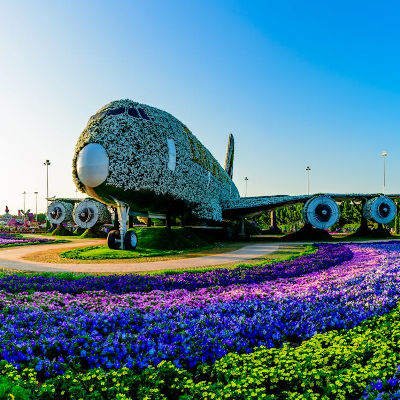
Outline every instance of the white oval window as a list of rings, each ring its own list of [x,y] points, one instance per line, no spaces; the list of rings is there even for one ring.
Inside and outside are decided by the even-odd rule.
[[[168,167],[171,171],[175,171],[176,163],[176,150],[175,143],[173,139],[167,139],[168,148],[169,154]]]

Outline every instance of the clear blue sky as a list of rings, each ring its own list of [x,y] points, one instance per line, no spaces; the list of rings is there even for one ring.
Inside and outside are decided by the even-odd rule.
[[[400,192],[400,31],[398,2],[244,1],[161,1],[4,1],[0,3],[0,174],[0,215],[7,204],[13,212],[23,207],[23,191],[27,191],[26,208],[34,208],[34,191],[39,191],[39,210],[44,210],[45,180],[44,159],[50,159],[50,195],[73,196],[76,192],[71,177],[71,161],[75,143],[91,114],[113,99],[129,98],[166,110],[184,122],[223,165],[228,134],[233,131],[236,141],[234,181],[244,195],[244,177],[248,176],[248,195],[299,194],[306,192],[306,166],[311,165],[311,192],[377,192],[382,190],[382,151],[387,150],[387,192]]]

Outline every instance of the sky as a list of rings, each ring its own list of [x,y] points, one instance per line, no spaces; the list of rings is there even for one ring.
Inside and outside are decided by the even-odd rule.
[[[306,166],[311,166],[310,189],[312,193],[382,193],[383,175],[382,151],[386,150],[386,193],[400,193],[400,60],[400,25],[398,21],[400,6],[397,1],[340,1],[332,2],[310,1],[152,1],[12,1],[0,0],[0,215],[8,205],[12,214],[23,208],[24,190],[27,209],[35,210],[35,190],[38,194],[38,212],[45,211],[46,167],[42,164],[49,158],[49,196],[73,197],[77,195],[71,176],[74,147],[89,118],[101,107],[112,100],[128,98],[168,111],[186,124],[223,166],[228,136],[231,131],[235,138],[234,180],[242,196],[246,194],[244,177],[248,177],[247,195],[304,194],[307,190]]]

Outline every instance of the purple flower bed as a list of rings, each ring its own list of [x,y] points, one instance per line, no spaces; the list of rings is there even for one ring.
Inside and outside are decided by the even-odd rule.
[[[3,246],[8,246],[26,244],[44,243],[53,241],[55,239],[43,238],[24,238],[7,234],[0,234],[0,247]]]
[[[69,280],[46,276],[31,276],[11,275],[0,278],[0,289],[13,293],[31,291],[56,291],[73,294],[86,292],[103,290],[117,294],[133,292],[148,292],[154,290],[168,291],[178,289],[185,289],[189,291],[214,286],[226,286],[234,284],[244,284],[255,283],[272,280],[279,278],[289,278],[329,268],[351,259],[353,255],[351,250],[347,247],[342,245],[329,245],[320,245],[317,252],[291,261],[284,261],[269,265],[251,268],[243,267],[232,269],[218,269],[206,272],[187,272],[179,274],[167,275],[116,275],[95,277],[89,276],[82,278]]]
[[[213,303],[223,303],[228,301],[260,299],[277,300],[287,297],[305,298],[309,295],[315,295],[319,296],[322,288],[325,297],[329,291],[332,296],[342,289],[343,282],[359,280],[360,276],[364,276],[377,266],[383,264],[385,260],[379,251],[369,248],[362,249],[358,246],[350,246],[354,258],[333,268],[323,269],[288,279],[284,278],[279,278],[272,281],[268,280],[264,282],[244,284],[233,284],[226,286],[211,286],[190,291],[183,289],[177,289],[165,291],[155,290],[148,292],[135,292],[115,294],[102,290],[71,294],[57,291],[39,292],[30,293],[26,292],[12,293],[5,291],[0,291],[0,304],[4,307],[16,305],[23,307],[41,308],[45,310],[70,310],[74,308],[81,308],[87,311],[106,312],[119,308],[135,308],[147,311],[178,306],[184,306],[192,308],[205,307]],[[396,280],[391,275],[389,279]],[[365,293],[369,288],[363,288]]]
[[[163,360],[171,360],[179,367],[192,368],[204,362],[212,362],[229,352],[250,353],[255,346],[276,347],[287,341],[299,343],[319,332],[352,327],[369,317],[389,311],[397,301],[390,298],[384,307],[370,310],[361,303],[357,308],[345,299],[337,298],[318,299],[314,302],[290,299],[279,303],[256,300],[215,304],[202,309],[188,309],[184,307],[176,307],[153,313],[140,312],[132,309],[118,309],[108,313],[88,313],[81,309],[68,312],[12,308],[1,315],[0,340],[1,357],[17,366],[30,365],[41,371],[37,364],[43,365],[46,377],[64,371],[69,367],[85,368],[89,367],[118,368],[125,365],[142,369],[150,365],[156,365]]]
[[[186,273],[179,275],[137,277],[151,283],[138,282],[146,289],[140,292],[133,276],[90,277],[74,280],[45,277],[2,277],[1,284],[10,290],[0,292],[0,357],[19,367],[31,366],[44,378],[63,373],[67,370],[84,371],[90,368],[101,367],[107,370],[126,366],[138,371],[164,360],[171,360],[176,366],[192,369],[203,363],[211,363],[229,352],[250,353],[257,346],[276,347],[285,342],[298,344],[316,334],[332,330],[352,328],[370,317],[383,314],[394,308],[400,298],[400,243],[359,245],[321,245],[317,253],[287,262],[254,268],[241,268],[243,276],[232,270],[211,271],[214,273]],[[30,293],[26,290],[33,282],[40,290]],[[148,291],[150,286],[158,284],[165,290]],[[237,281],[228,285],[226,274],[231,274]],[[190,290],[181,287],[182,282],[190,282]],[[135,290],[128,293],[124,283]],[[178,288],[171,288],[175,279]],[[24,292],[17,290],[23,286]]]
[[[45,311],[40,304],[35,304],[35,295],[24,294],[27,307],[6,306],[0,314],[0,349],[2,358],[18,366],[30,365],[45,377],[58,374],[70,368],[79,370],[96,367],[110,369],[125,366],[132,368],[143,369],[164,360],[171,360],[179,367],[193,368],[204,362],[213,362],[229,352],[249,353],[257,346],[264,345],[268,347],[280,346],[284,342],[298,343],[316,334],[335,329],[345,329],[353,327],[368,318],[390,311],[396,304],[400,296],[400,245],[390,244],[390,251],[370,245],[362,251],[358,245],[349,246],[348,250],[355,256],[350,260],[305,276],[278,279],[270,282],[271,286],[279,288],[278,293],[258,298],[250,291],[245,290],[241,298],[233,297],[215,301],[210,293],[210,303],[197,306],[196,301],[189,304],[177,305],[173,302],[163,310],[148,304],[144,307],[132,307],[128,304],[118,304],[118,295],[108,294],[109,298],[116,297],[116,307],[109,310],[91,312],[79,307],[79,302],[70,308],[63,309],[65,302],[56,310]],[[182,293],[180,289],[170,293],[179,297]],[[90,303],[91,294],[87,293],[86,301]],[[230,294],[235,293],[231,287],[226,287]],[[193,291],[187,293],[197,295]]]

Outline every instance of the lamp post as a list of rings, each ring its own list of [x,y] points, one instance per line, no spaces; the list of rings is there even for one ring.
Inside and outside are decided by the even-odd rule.
[[[46,168],[47,184],[47,189],[46,194],[47,206],[48,208],[48,200],[47,200],[49,196],[49,188],[48,181],[49,183],[48,174],[48,168],[50,164],[51,164],[49,160],[46,160],[44,163],[45,166],[46,164]]]
[[[310,192],[310,173],[311,169],[308,165],[306,168],[307,176],[307,193],[309,196]]]
[[[247,187],[248,177],[246,177],[244,178],[245,182],[245,197],[247,197]]]
[[[35,196],[35,219],[37,223],[37,198],[38,192],[36,191],[34,192]]]
[[[383,151],[381,155],[382,155],[383,159],[383,194],[385,194],[386,178],[386,162],[387,152],[385,151]]]
[[[24,202],[23,211],[25,215],[25,201],[26,193],[24,190],[23,194]]]

